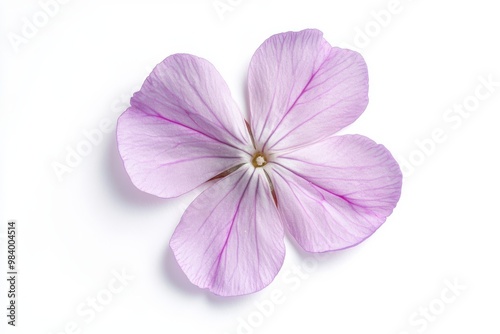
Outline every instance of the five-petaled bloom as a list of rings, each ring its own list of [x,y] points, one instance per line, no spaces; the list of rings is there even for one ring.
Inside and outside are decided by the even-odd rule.
[[[400,197],[402,178],[399,166],[386,148],[361,135],[331,136],[353,122],[362,114],[368,104],[368,75],[364,59],[356,52],[331,46],[317,29],[277,34],[266,40],[255,53],[249,66],[248,81],[249,116],[247,121],[232,98],[227,85],[210,62],[185,53],[172,55],[156,66],[141,88],[131,99],[131,105],[119,119],[117,131],[119,150],[131,180],[140,190],[164,198],[172,198],[186,193],[209,181],[213,183],[189,205],[171,239],[170,245],[180,266],[191,282],[216,294],[226,296],[252,293],[270,284],[282,265],[285,255],[284,238],[286,229],[303,249],[310,252],[323,252],[342,249],[356,245],[374,233],[392,212]]]

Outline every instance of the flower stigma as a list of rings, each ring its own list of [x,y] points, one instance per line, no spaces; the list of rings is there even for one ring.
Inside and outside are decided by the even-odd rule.
[[[260,152],[256,152],[258,153],[255,153],[252,159],[252,165],[257,168],[258,167],[262,167],[266,165],[267,164],[267,160],[264,154]]]

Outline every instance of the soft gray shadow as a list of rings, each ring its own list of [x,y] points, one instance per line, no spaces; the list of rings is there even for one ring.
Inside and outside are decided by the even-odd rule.
[[[173,200],[163,199],[145,193],[139,190],[134,186],[125,169],[118,151],[116,138],[113,134],[112,139],[108,138],[107,149],[108,154],[105,163],[105,177],[109,182],[110,187],[114,192],[116,197],[120,198],[126,205],[135,205],[144,207],[151,206],[165,205]],[[194,296],[202,296],[212,303],[217,305],[230,307],[235,304],[244,302],[246,296],[238,297],[223,297],[217,296],[205,289],[201,289],[191,283],[179,266],[168,243],[162,257],[161,268],[166,281],[187,295]],[[208,182],[196,190],[185,195],[193,197],[214,182]]]
[[[320,261],[322,266],[328,265],[332,265],[337,262],[342,261],[351,256],[358,251],[362,243],[352,247],[340,250],[321,253],[314,253],[305,251],[296,241],[290,233],[285,229],[286,239],[293,245],[294,249],[302,261],[312,257],[313,257]]]
[[[216,306],[226,308],[230,308],[236,305],[246,304],[250,302],[249,301],[253,300],[253,296],[254,294],[238,296],[226,297],[218,296],[214,294],[208,292],[207,297],[208,302]]]
[[[162,258],[162,264],[163,272],[164,276],[168,282],[175,286],[179,290],[189,295],[199,295],[203,294],[203,290],[192,284],[182,270],[177,262],[169,245],[167,245]]]
[[[118,150],[116,138],[115,131],[110,134],[111,138],[109,138],[105,163],[105,174],[106,178],[109,182],[110,189],[114,192],[116,197],[119,198],[128,205],[150,206],[165,205],[167,200],[142,192],[134,186],[127,173],[123,165],[123,162]]]
[[[176,260],[170,247],[167,245],[164,253],[162,266],[165,279],[179,290],[189,296],[203,296],[210,303],[225,308],[233,307],[235,305],[247,302],[248,296],[223,297],[215,295],[206,289],[202,289],[191,283],[180,267]]]

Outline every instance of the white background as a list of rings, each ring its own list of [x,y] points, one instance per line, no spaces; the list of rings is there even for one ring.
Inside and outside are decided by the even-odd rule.
[[[459,124],[444,119],[448,109],[472,99],[482,77],[500,81],[499,13],[490,0],[459,1],[401,0],[399,10],[382,28],[372,14],[388,8],[390,0],[358,1],[222,0],[234,5],[220,18],[211,0],[171,1],[135,0],[122,1],[70,0],[33,35],[15,49],[9,38],[22,35],[23,26],[43,11],[37,1],[2,0],[0,7],[0,230],[4,235],[9,218],[18,221],[19,267],[18,327],[6,329],[6,285],[2,277],[0,333],[60,333],[302,333],[497,333],[500,329],[499,216],[500,163],[498,158],[500,86]],[[263,291],[245,297],[221,298],[192,286],[177,265],[167,245],[173,230],[195,193],[173,200],[162,200],[135,190],[123,168],[116,148],[115,121],[153,66],[172,53],[191,53],[210,60],[225,78],[242,107],[247,67],[254,50],[271,34],[306,28],[320,28],[330,44],[357,49],[366,58],[370,75],[370,103],[364,115],[344,132],[364,134],[388,147],[400,161],[411,159],[419,164],[411,174],[406,171],[401,201],[384,226],[365,242],[355,248],[312,259],[288,241],[286,262],[276,280]],[[102,121],[111,120],[112,128],[78,166],[58,180],[53,168],[54,162],[65,163],[68,148],[73,150],[85,139],[84,132],[98,128]],[[76,312],[89,297],[104,296],[114,272],[124,270],[135,278],[91,319]],[[424,157],[415,142],[430,138],[438,127],[447,137]],[[466,287],[449,304],[439,301],[447,279]],[[427,321],[417,314],[431,305],[440,314]],[[296,275],[293,266],[314,265],[307,275]],[[281,304],[269,307],[269,296],[282,291]],[[1,240],[1,271],[5,277],[5,238]],[[368,29],[371,37],[361,38],[358,31]],[[264,316],[255,302],[268,305]],[[73,321],[79,330],[70,331]]]

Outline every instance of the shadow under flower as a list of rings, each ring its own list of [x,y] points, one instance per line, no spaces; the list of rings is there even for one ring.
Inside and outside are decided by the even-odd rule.
[[[202,289],[191,283],[180,267],[170,247],[167,245],[162,258],[162,263],[163,273],[166,280],[184,294],[197,297],[204,297],[208,303],[224,307],[224,306],[231,307],[237,304],[245,303],[249,297],[249,295],[243,296],[227,297],[217,296],[206,289]]]
[[[291,245],[287,249],[293,248],[293,250],[297,255],[300,259],[300,262],[304,263],[309,259],[314,258],[317,262],[322,264],[320,266],[326,267],[330,264],[333,265],[333,263],[340,262],[352,256],[361,250],[362,246],[358,244],[358,247],[351,247],[338,250],[319,253],[315,253],[306,251],[300,246],[290,233],[285,229],[285,238]]]

